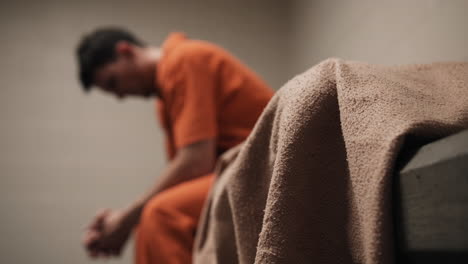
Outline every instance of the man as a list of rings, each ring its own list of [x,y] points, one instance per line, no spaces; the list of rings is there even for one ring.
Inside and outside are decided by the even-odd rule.
[[[249,69],[221,48],[206,42],[188,39],[181,33],[172,33],[160,47],[147,46],[128,31],[116,28],[104,28],[95,31],[83,38],[77,50],[81,83],[87,92],[93,85],[104,91],[122,98],[127,96],[156,97],[159,118],[167,135],[167,150],[170,161],[167,167],[147,193],[127,208],[112,211],[106,210],[96,215],[85,234],[84,244],[92,257],[119,255],[132,230],[136,227],[136,240],[135,257],[136,263],[190,263],[192,246],[198,219],[204,202],[214,177],[213,170],[216,161],[220,154],[243,141],[248,135],[263,109],[273,94],[272,90]]]

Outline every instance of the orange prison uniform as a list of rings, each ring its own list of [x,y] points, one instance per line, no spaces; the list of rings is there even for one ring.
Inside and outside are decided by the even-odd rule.
[[[156,71],[156,84],[161,90],[161,100],[157,100],[157,108],[161,123],[165,131],[168,155],[170,159],[174,158],[178,150],[196,142],[215,138],[218,155],[245,140],[268,101],[274,92],[255,74],[226,51],[215,45],[201,41],[188,39],[181,33],[172,33],[162,46],[162,57],[158,63]],[[198,221],[204,201],[214,178],[213,173],[177,185],[162,192],[149,201],[143,210],[137,230],[135,259],[137,264],[191,263],[193,242]]]

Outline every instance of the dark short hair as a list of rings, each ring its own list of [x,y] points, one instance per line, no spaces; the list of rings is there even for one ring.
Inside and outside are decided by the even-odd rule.
[[[113,27],[106,27],[104,28],[100,28],[84,36],[78,46],[76,51],[79,67],[79,76],[82,86],[85,91],[89,91],[92,84],[93,84],[95,71],[100,67],[115,60],[116,56],[115,49],[115,45],[120,41],[125,41],[138,46],[144,46],[144,43],[137,38],[131,33],[123,28]]]

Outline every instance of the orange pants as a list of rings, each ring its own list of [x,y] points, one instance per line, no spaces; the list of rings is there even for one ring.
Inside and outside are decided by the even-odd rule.
[[[135,262],[138,264],[188,264],[192,262],[192,250],[195,233],[202,208],[214,178],[213,173],[187,182],[179,184],[162,192],[150,200],[146,205],[142,213],[139,224],[136,230],[135,253]]]

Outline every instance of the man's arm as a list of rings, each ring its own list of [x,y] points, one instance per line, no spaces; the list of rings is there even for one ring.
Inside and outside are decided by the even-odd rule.
[[[96,215],[90,226],[88,228],[83,242],[88,251],[91,256],[95,257],[111,255],[119,255],[134,226],[138,224],[143,209],[147,202],[153,197],[159,193],[175,185],[207,174],[213,171],[216,160],[216,146],[214,138],[197,142],[182,148],[177,153],[175,157],[169,164],[163,173],[156,181],[152,188],[143,196],[125,209],[114,211],[106,210]]]
[[[127,209],[132,225],[137,225],[141,212],[148,201],[157,194],[164,190],[182,182],[194,179],[212,172],[214,168],[216,160],[216,145],[214,139],[208,139],[192,144],[179,150],[174,158],[164,172],[157,180],[152,189],[145,195],[134,203]]]

